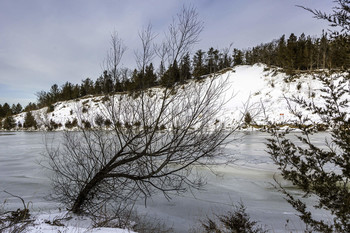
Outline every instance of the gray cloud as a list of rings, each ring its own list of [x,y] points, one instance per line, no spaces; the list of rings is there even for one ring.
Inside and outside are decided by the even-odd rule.
[[[281,0],[181,0],[133,0],[129,1],[113,0],[77,0],[73,1],[65,0],[58,1],[52,0],[1,0],[0,5],[0,86],[0,102],[10,102],[22,100],[23,105],[29,101],[35,101],[35,92],[42,90],[48,90],[52,84],[56,83],[60,85],[67,81],[78,83],[84,78],[89,77],[95,79],[101,74],[101,65],[109,46],[110,33],[115,30],[125,42],[128,49],[123,62],[124,66],[135,66],[133,54],[140,44],[137,32],[144,26],[151,22],[160,40],[172,19],[184,4],[191,4],[198,9],[200,18],[204,21],[205,27],[201,37],[201,42],[193,49],[206,49],[211,46],[218,48],[227,47],[232,41],[235,48],[243,48],[251,47],[262,42],[267,42],[279,37],[283,34],[289,35],[292,31],[298,35],[303,32],[313,35],[319,35],[326,24],[320,21],[313,19],[310,13],[294,6],[303,5],[319,9],[330,10],[332,2],[328,0],[297,0],[293,1]]]

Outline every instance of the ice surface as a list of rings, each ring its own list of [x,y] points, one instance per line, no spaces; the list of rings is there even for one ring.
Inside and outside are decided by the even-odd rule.
[[[199,220],[216,213],[220,214],[232,210],[232,204],[236,204],[241,201],[247,206],[247,211],[252,218],[261,222],[274,232],[285,232],[285,222],[288,218],[291,223],[288,229],[302,230],[303,226],[296,216],[296,212],[287,204],[282,195],[273,188],[273,176],[278,173],[274,164],[265,151],[265,145],[267,134],[259,132],[243,132],[235,135],[236,140],[225,148],[228,155],[232,155],[236,160],[235,164],[228,166],[220,166],[215,168],[218,176],[201,167],[197,169],[206,176],[207,184],[203,190],[188,192],[181,196],[172,195],[172,200],[168,201],[160,193],[147,201],[147,207],[144,206],[144,200],[140,200],[136,206],[139,213],[144,214],[164,220],[168,226],[173,226],[177,232],[187,232],[189,228],[195,226]],[[11,135],[0,133],[0,189],[22,197],[27,202],[31,202],[31,212],[42,213],[52,212],[56,217],[59,203],[50,202],[46,198],[51,189],[48,178],[49,174],[41,168],[37,161],[41,160],[41,154],[44,150],[43,138],[52,139],[57,143],[60,137],[60,132],[45,134],[37,132],[16,132]],[[22,208],[21,204],[18,199],[12,197],[0,191],[0,200],[7,200],[6,209],[12,209]],[[322,144],[326,133],[314,136],[315,144]],[[47,225],[40,225],[42,232],[53,230]],[[327,219],[330,217],[316,213],[320,218]],[[74,227],[70,225],[66,230],[73,232]],[[45,215],[40,215],[38,221],[45,219]],[[38,228],[34,228],[32,232],[37,232]]]

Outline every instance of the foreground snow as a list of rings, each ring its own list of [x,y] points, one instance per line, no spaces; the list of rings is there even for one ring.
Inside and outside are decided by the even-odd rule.
[[[50,233],[54,232],[77,233],[82,233],[80,232],[89,233],[107,233],[111,232],[116,233],[134,233],[133,231],[126,229],[115,228],[109,227],[93,227],[93,222],[90,218],[82,216],[76,216],[66,212],[62,212],[60,213],[41,213],[36,216],[34,216],[35,220],[31,225],[26,228],[26,232],[33,233]]]

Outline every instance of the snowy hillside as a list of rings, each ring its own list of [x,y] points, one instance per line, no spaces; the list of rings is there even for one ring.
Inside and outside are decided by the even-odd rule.
[[[248,112],[252,117],[254,124],[261,125],[266,125],[267,121],[279,123],[287,123],[294,119],[293,115],[289,112],[286,98],[294,96],[299,96],[308,99],[312,99],[317,103],[320,99],[322,85],[319,81],[314,79],[312,74],[303,74],[291,81],[290,77],[276,68],[268,68],[260,63],[252,66],[237,66],[222,73],[216,78],[216,82],[222,82],[227,79],[227,89],[221,97],[221,101],[225,102],[224,107],[215,120],[226,123],[226,127],[232,127],[243,122],[244,113]],[[38,124],[40,130],[44,130],[50,127],[54,130],[75,129],[75,121],[79,124],[89,122],[88,125],[95,126],[96,116],[105,116],[105,109],[106,97],[102,96],[88,96],[79,99],[55,103],[51,113],[47,107],[32,112]],[[23,125],[26,112],[14,116],[17,125]],[[154,88],[150,91],[154,93],[161,93],[161,88]],[[114,99],[119,99],[128,94],[116,94]],[[317,121],[319,117],[308,114],[313,120]],[[201,81],[210,82],[208,77]]]

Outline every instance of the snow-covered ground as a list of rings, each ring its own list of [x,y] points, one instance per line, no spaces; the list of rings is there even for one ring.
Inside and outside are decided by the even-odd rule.
[[[126,229],[115,228],[109,227],[94,227],[91,219],[87,217],[77,216],[72,215],[66,212],[61,213],[52,213],[40,214],[35,216],[35,220],[33,224],[26,228],[26,232],[31,233],[50,233],[55,232],[76,233],[80,232],[89,233],[133,233],[133,231]]]
[[[297,79],[289,80],[290,77],[277,68],[267,68],[267,66],[262,64],[258,64],[251,66],[244,65],[235,67],[221,74],[216,77],[216,82],[224,82],[226,79],[226,91],[221,95],[220,100],[226,103],[216,119],[226,123],[229,128],[236,125],[232,123],[239,121],[242,117],[243,113],[249,112],[256,124],[264,125],[269,121],[280,123],[287,123],[296,118],[288,111],[287,97],[298,96],[307,99],[312,100],[317,104],[322,104],[322,99],[320,98],[322,85],[320,81],[316,80],[312,74],[302,74]],[[51,121],[59,125],[58,130],[66,130],[65,123],[69,121],[71,122],[77,118],[78,122],[84,119],[90,122],[93,127],[95,125],[94,120],[97,115],[104,115],[105,103],[104,96],[87,96],[82,98],[68,101],[60,102],[54,104],[54,111],[47,113],[47,107],[33,112],[40,129],[45,129],[45,125],[49,125]],[[25,113],[22,113],[15,116],[15,121],[23,125],[24,121]],[[305,112],[314,121],[318,122],[318,116]],[[157,94],[162,92],[160,88],[153,88],[152,91]],[[117,100],[122,96],[127,94],[117,94],[114,99]],[[205,82],[209,82],[211,78],[206,78]],[[76,117],[78,112],[81,117]]]

